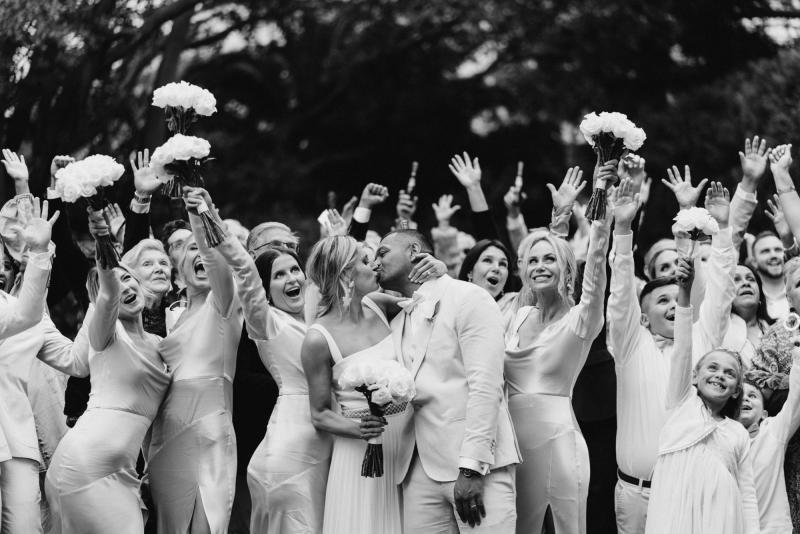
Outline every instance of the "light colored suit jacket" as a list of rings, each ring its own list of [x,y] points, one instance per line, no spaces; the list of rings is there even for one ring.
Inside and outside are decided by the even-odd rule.
[[[396,481],[402,481],[407,473],[415,445],[426,474],[435,481],[448,482],[456,480],[463,460],[476,465],[482,463],[493,469],[519,463],[520,457],[504,393],[503,365],[504,361],[504,336],[502,315],[498,306],[485,290],[475,285],[445,276],[425,284],[418,290],[426,296],[411,316],[402,311],[391,323],[395,347],[400,361],[410,361],[403,357],[403,329],[406,321],[417,320],[420,313],[423,319],[415,323],[414,342],[419,349],[410,369],[414,375],[417,393],[412,403],[413,412],[401,441]]]

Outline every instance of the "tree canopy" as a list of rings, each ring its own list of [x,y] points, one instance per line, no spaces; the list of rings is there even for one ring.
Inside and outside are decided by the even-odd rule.
[[[763,0],[632,1],[426,0],[246,0],[223,2],[194,0],[5,0],[0,19],[0,144],[32,156],[34,184],[45,179],[50,158],[56,154],[106,153],[125,163],[131,150],[156,147],[166,136],[161,110],[149,106],[153,88],[182,78],[214,92],[220,112],[197,125],[196,133],[210,139],[215,160],[206,179],[221,212],[250,225],[268,219],[280,219],[308,234],[331,189],[348,198],[369,181],[382,182],[395,192],[404,185],[412,159],[419,161],[420,220],[432,220],[429,205],[438,195],[460,189],[445,167],[451,154],[465,149],[481,157],[487,194],[501,211],[501,197],[512,181],[517,160],[525,161],[529,200],[523,208],[531,226],[547,222],[549,199],[543,183],[560,181],[567,165],[593,166],[593,154],[574,133],[581,116],[592,110],[624,111],[648,133],[643,153],[656,183],[668,165],[690,163],[698,176],[718,177],[732,187],[738,164],[736,153],[745,135],[764,134],[774,144],[795,138],[800,53],[793,48],[792,23],[800,15],[794,3]],[[654,239],[667,230],[675,205],[667,195],[653,195],[645,239]],[[776,29],[786,37],[781,43],[770,32]]]

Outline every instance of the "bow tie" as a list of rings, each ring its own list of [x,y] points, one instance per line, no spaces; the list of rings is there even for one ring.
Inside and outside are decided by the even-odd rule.
[[[416,291],[411,298],[403,300],[398,302],[398,305],[405,313],[410,314],[419,303],[424,301],[424,296]]]
[[[674,344],[674,339],[667,338],[658,334],[652,334],[658,348],[662,351]]]

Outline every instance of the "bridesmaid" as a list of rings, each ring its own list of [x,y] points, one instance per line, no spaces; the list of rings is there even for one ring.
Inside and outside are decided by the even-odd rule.
[[[524,285],[523,292],[533,298],[533,305],[520,307],[507,335],[505,372],[508,386],[509,406],[523,460],[517,471],[518,534],[541,532],[549,511],[556,534],[585,533],[589,475],[589,461],[587,445],[576,422],[571,403],[572,390],[593,342],[603,326],[603,296],[606,283],[605,262],[611,216],[592,225],[580,303],[575,304],[573,296],[577,271],[573,252],[568,242],[545,231],[534,231],[520,243],[520,270]]]
[[[158,351],[173,371],[173,382],[154,422],[149,453],[150,486],[156,509],[159,533],[167,534],[200,533],[227,534],[235,488],[236,462],[236,444],[231,415],[233,382],[237,351],[243,320],[230,269],[220,255],[206,245],[197,208],[204,203],[204,192],[195,188],[185,187],[184,195],[193,234],[184,245],[177,268],[186,286],[188,306],[170,333],[159,345]]]
[[[235,236],[228,235],[217,249],[233,268],[239,298],[242,303],[249,336],[256,344],[262,361],[279,386],[279,395],[264,438],[251,458],[247,472],[247,480],[252,502],[250,533],[304,534],[321,532],[327,479],[332,446],[330,434],[318,431],[312,424],[309,407],[308,387],[300,356],[300,349],[307,330],[304,318],[304,289],[306,278],[293,251],[264,250],[254,262]]]
[[[59,443],[46,475],[46,494],[52,513],[55,533],[104,534],[109,532],[134,534],[143,532],[143,505],[139,495],[140,482],[136,472],[136,462],[142,443],[168,387],[170,379],[166,366],[157,351],[159,337],[144,331],[142,320],[145,299],[139,281],[128,268],[122,266],[114,269],[99,268],[99,292],[96,299],[95,310],[88,327],[88,336],[91,349],[88,360],[92,389],[87,411]],[[93,221],[92,228],[94,236],[108,230],[104,222]]]

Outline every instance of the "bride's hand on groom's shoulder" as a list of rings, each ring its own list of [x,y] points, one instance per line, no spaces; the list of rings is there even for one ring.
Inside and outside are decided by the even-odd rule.
[[[381,436],[385,429],[387,422],[385,418],[372,415],[368,415],[361,419],[359,427],[362,439],[367,440]]]
[[[412,261],[414,265],[408,275],[409,280],[414,283],[423,283],[429,280],[437,279],[447,273],[447,267],[442,261],[427,253],[421,253],[414,257]]]

